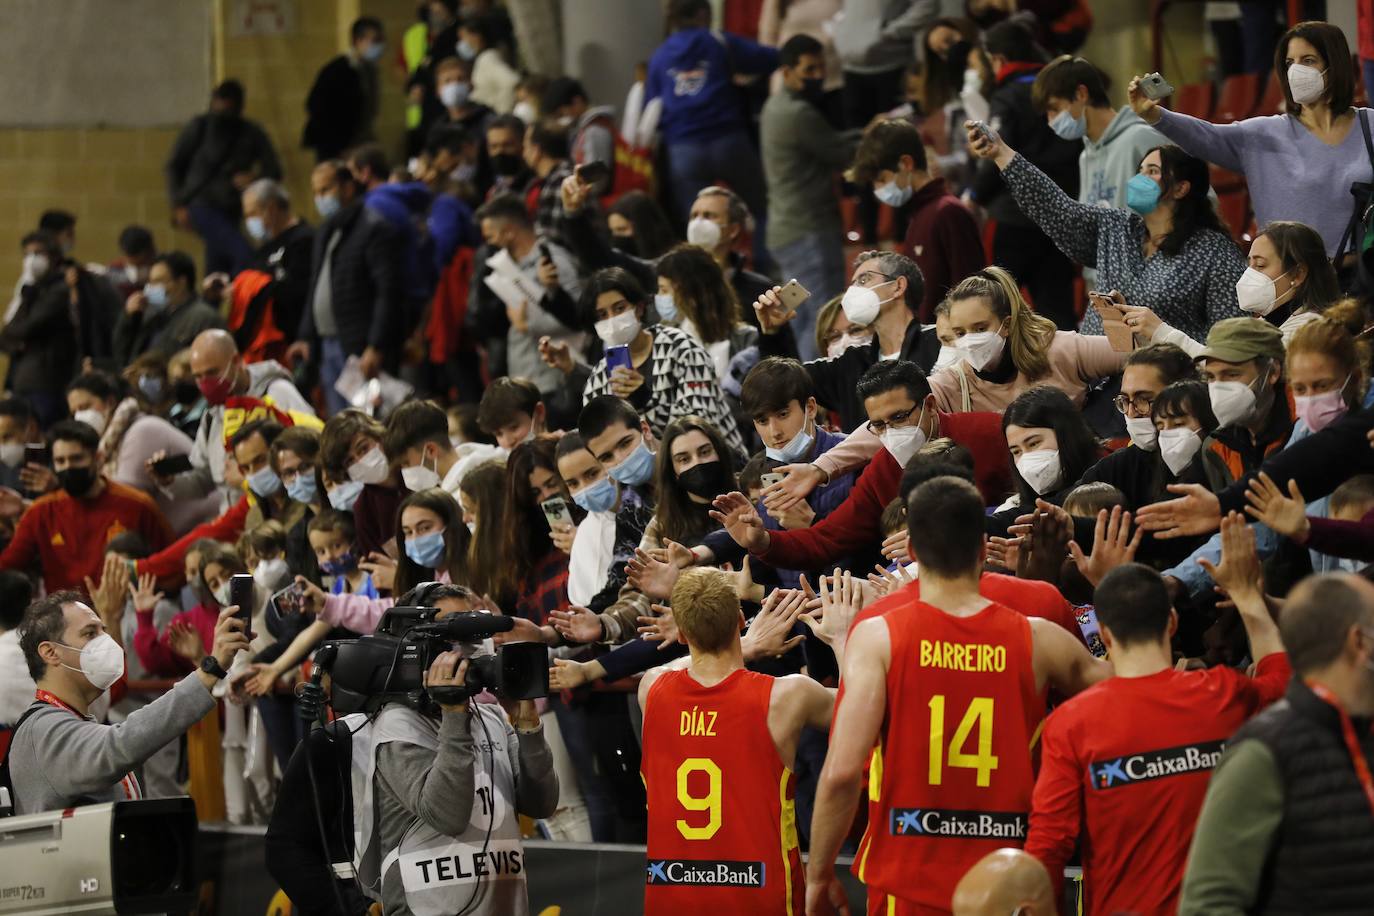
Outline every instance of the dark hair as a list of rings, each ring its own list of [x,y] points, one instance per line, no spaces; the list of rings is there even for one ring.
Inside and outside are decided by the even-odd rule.
[[[0,570],[0,627],[7,631],[17,629],[23,620],[26,609],[32,599],[33,586],[26,574],[16,570]]]
[[[39,230],[25,234],[21,240],[21,247],[25,248],[34,244],[42,246],[50,260],[50,269],[55,268],[63,257],[61,246],[54,233]]]
[[[38,653],[38,646],[44,642],[61,642],[66,629],[65,614],[65,604],[87,604],[87,596],[73,590],[64,590],[52,593],[29,604],[19,625],[21,645],[30,676],[36,681],[41,681],[46,674],[47,664]]]
[[[1049,58],[1042,47],[1037,43],[1031,30],[1020,19],[1009,19],[992,26],[985,31],[983,39],[984,48],[987,54],[1002,56],[1013,62],[1043,63]]]
[[[946,103],[959,96],[964,72],[973,54],[979,53],[980,27],[968,18],[956,17],[940,17],[929,23],[919,40],[923,51],[923,61],[916,64],[906,72],[906,76],[919,74],[923,82],[920,103],[922,113],[926,116],[935,116]],[[959,33],[961,39],[959,43],[969,48],[963,61],[951,61],[936,53],[930,46],[929,39],[932,32],[939,27],[947,27]],[[984,94],[990,91],[991,86],[983,86]]]
[[[762,474],[768,470],[767,458],[765,452],[760,452],[748,460],[737,475],[737,482],[741,491],[748,494],[751,489],[762,486]]]
[[[896,171],[901,156],[911,156],[914,169],[923,171],[928,169],[924,141],[918,128],[909,121],[895,119],[877,122],[865,130],[850,169],[846,176],[851,182],[862,185],[872,183],[882,171]]]
[[[1087,424],[1082,413],[1062,390],[1048,386],[1038,386],[1025,391],[1009,405],[1003,415],[1002,427],[1004,434],[1009,426],[1014,425],[1024,428],[1048,428],[1053,430],[1056,437],[1063,484],[1068,485],[1081,478],[1084,472],[1099,460],[1103,448]],[[1022,507],[1033,506],[1038,495],[1023,479],[1014,461],[1010,461]]]
[[[1288,79],[1286,60],[1289,44],[1293,38],[1301,38],[1313,46],[1326,64],[1325,83],[1329,107],[1333,117],[1342,116],[1351,106],[1355,97],[1356,76],[1350,48],[1343,32],[1339,27],[1323,21],[1303,21],[1290,28],[1279,40],[1275,47],[1274,58],[1275,73],[1282,91],[1287,113],[1295,117],[1301,113],[1301,106],[1294,101]]]
[[[794,67],[798,65],[802,56],[822,56],[824,49],[822,44],[810,35],[798,33],[787,40],[779,50],[779,65],[783,67]]]
[[[654,477],[657,500],[655,511],[660,537],[691,545],[697,542],[717,524],[708,516],[711,506],[694,502],[684,488],[678,485],[678,476],[672,461],[671,450],[676,439],[692,431],[701,432],[711,443],[724,472],[728,477],[727,491],[736,489],[737,485],[734,469],[736,456],[715,425],[700,416],[686,415],[673,420],[665,427],[656,458]]]
[[[442,452],[446,452],[452,448],[448,432],[448,417],[444,410],[432,401],[424,400],[410,400],[398,406],[388,418],[382,442],[384,452],[390,461],[398,461],[403,453],[410,448],[420,448],[431,442],[438,444]],[[501,382],[502,376],[493,382]]]
[[[420,583],[405,593],[398,601],[398,605],[405,606],[415,606],[415,602],[423,600],[427,606],[433,607],[438,601],[448,599],[475,602],[480,598],[473,590],[463,585],[448,583]]]
[[[533,222],[523,200],[518,195],[507,193],[493,198],[479,208],[473,218],[479,223],[487,219],[510,222],[527,229],[533,227]]]
[[[563,76],[552,79],[545,88],[542,94],[540,102],[540,111],[546,114],[552,114],[558,109],[570,104],[579,98],[588,102],[589,98],[583,85],[575,78]]]
[[[181,251],[172,251],[159,254],[154,260],[153,264],[165,264],[172,276],[185,280],[188,290],[195,294],[196,268],[194,260],[187,254]]]
[[[814,387],[809,373],[798,360],[784,357],[767,357],[756,364],[749,372],[741,386],[740,401],[741,410],[745,415],[755,419],[786,408],[794,399],[803,410],[808,400],[814,396]]]
[[[667,7],[666,19],[671,29],[681,29],[695,25],[703,14],[709,17],[711,13],[711,6],[709,0],[669,0]]]
[[[650,196],[642,191],[636,190],[622,195],[608,209],[606,213],[619,215],[631,223],[633,227],[637,256],[644,259],[656,259],[677,244],[679,240],[662,209]]]
[[[284,428],[277,420],[269,418],[259,418],[242,425],[230,438],[227,444],[231,454],[238,445],[243,443],[255,436],[261,436],[269,450],[279,435],[283,432]]]
[[[452,422],[456,422],[458,431],[464,442],[472,442],[488,444],[494,444],[494,439],[477,425],[477,405],[469,403],[457,403],[446,407],[446,413]]]
[[[568,132],[552,119],[539,118],[527,127],[527,135],[530,143],[546,155],[556,160],[568,159],[569,153]]]
[[[1189,354],[1176,345],[1167,343],[1156,343],[1142,347],[1131,352],[1125,360],[1124,367],[1144,365],[1154,368],[1159,374],[1166,385],[1179,381],[1196,380],[1200,379],[1196,364]]]
[[[1346,574],[1330,573],[1310,576],[1299,583],[1289,595],[1279,619],[1280,638],[1295,672],[1300,678],[1332,663],[1339,657],[1348,638],[1351,627],[1357,625],[1368,627],[1374,624],[1374,614],[1365,598],[1351,583]]]
[[[1065,497],[1062,508],[1072,516],[1092,519],[1096,519],[1099,512],[1104,509],[1109,509],[1125,503],[1125,495],[1118,487],[1104,481],[1093,481],[1076,485]]]
[[[376,32],[379,36],[384,34],[383,22],[379,18],[372,16],[362,16],[353,21],[350,28],[350,42],[355,43],[364,38],[370,32]]]
[[[459,23],[459,29],[474,32],[479,36],[485,48],[493,47],[497,44],[499,36],[498,26],[494,14],[489,11],[473,11],[463,16]]]
[[[1329,512],[1333,514],[1348,508],[1369,506],[1374,500],[1374,474],[1358,474],[1346,480],[1332,492],[1328,502]]]
[[[89,392],[102,400],[118,400],[123,397],[127,389],[121,380],[109,373],[102,370],[94,369],[88,372],[84,372],[72,380],[66,387],[66,392],[70,393],[77,390]]]
[[[662,257],[656,263],[656,275],[672,282],[677,307],[684,317],[694,323],[703,344],[709,345],[728,339],[740,320],[740,307],[733,289],[715,258],[705,249],[697,245],[681,244]]]
[[[279,454],[287,450],[297,456],[304,462],[308,462],[318,465],[321,436],[320,431],[301,425],[295,425],[284,429],[270,444],[269,455],[274,472],[278,470]],[[323,493],[323,486],[319,485],[319,492]],[[321,483],[317,477],[317,486]]]
[[[1204,437],[1214,432],[1218,426],[1218,421],[1212,408],[1207,384],[1199,379],[1194,378],[1169,384],[1160,393],[1152,404],[1151,419],[1192,417],[1198,421]]]
[[[895,251],[871,250],[862,252],[856,256],[853,263],[855,268],[867,261],[876,259],[879,263],[879,269],[883,275],[896,279],[907,278],[907,287],[903,297],[905,303],[914,315],[918,314],[924,298],[925,280],[922,271],[915,261]]]
[[[499,114],[491,119],[485,124],[485,131],[489,132],[493,130],[507,130],[512,132],[518,137],[523,138],[526,125],[521,119],[513,114]]]
[[[339,532],[348,543],[352,545],[356,532],[355,525],[351,513],[343,512],[330,508],[322,511],[311,519],[307,526],[307,534],[317,532],[325,533]]]
[[[54,444],[59,441],[76,442],[88,451],[94,454],[98,448],[100,438],[93,428],[85,423],[72,420],[62,420],[53,425],[49,433],[49,441]]]
[[[1098,68],[1084,58],[1066,54],[1057,57],[1038,72],[1032,87],[1032,103],[1036,111],[1043,114],[1052,98],[1072,102],[1080,85],[1086,88],[1088,95],[1088,105],[1097,108],[1112,107],[1107,92],[1108,80]]]
[[[934,440],[922,448],[908,461],[899,483],[899,496],[904,500],[908,499],[916,488],[927,481],[939,477],[953,477],[976,484],[974,473],[975,469],[972,453],[965,447],[943,438]],[[932,447],[948,442],[951,447],[942,447],[937,450]]]
[[[212,98],[221,100],[230,103],[237,111],[241,112],[245,104],[246,94],[242,83],[233,78],[225,80],[212,89]]]
[[[557,439],[554,456],[556,461],[574,452],[587,451],[586,442],[578,431],[574,430],[566,432]]]
[[[345,153],[346,161],[353,167],[367,169],[375,179],[385,181],[390,171],[390,166],[385,150],[381,144],[374,142],[368,142],[352,148]]]
[[[322,468],[334,475],[346,474],[353,439],[360,433],[369,436],[381,443],[385,437],[385,428],[376,420],[366,413],[356,408],[346,408],[327,420],[320,436],[320,455]]]
[[[1208,195],[1210,188],[1210,175],[1208,163],[1183,151],[1180,147],[1170,144],[1152,148],[1142,157],[1142,161],[1157,150],[1161,161],[1162,194],[1169,194],[1180,182],[1189,181],[1189,192],[1182,198],[1174,201],[1173,229],[1161,240],[1158,251],[1170,257],[1178,255],[1197,231],[1208,229],[1224,234],[1229,242],[1230,237],[1220,220]]]
[[[1131,562],[1112,569],[1100,582],[1093,593],[1093,602],[1099,622],[1110,630],[1114,641],[1123,646],[1156,642],[1167,634],[1172,604],[1162,576],[1155,570],[1142,564]]]
[[[507,594],[514,594],[526,578],[545,557],[552,546],[548,524],[541,510],[537,492],[530,486],[529,476],[535,468],[542,468],[553,473],[566,501],[572,503],[557,468],[556,453],[557,439],[550,435],[540,435],[513,448],[507,458],[505,487],[504,544],[503,554],[505,562],[501,564],[498,591]]]
[[[152,549],[145,537],[137,531],[126,530],[111,538],[105,545],[105,554],[116,553],[135,559],[143,559],[151,555]]]
[[[945,476],[927,480],[912,491],[907,504],[908,529],[910,549],[923,571],[946,577],[971,574],[979,568],[983,549],[986,507],[976,487],[968,480]],[[930,524],[931,519],[940,519],[939,524]]]
[[[35,421],[36,417],[31,405],[27,400],[20,397],[10,397],[0,399],[0,417],[12,417],[17,423],[25,424]]]
[[[477,423],[482,430],[494,436],[498,430],[512,422],[520,412],[533,416],[536,408],[542,401],[542,394],[534,381],[518,376],[504,376],[494,379],[483,393],[477,409]]]
[[[457,124],[437,124],[430,132],[426,141],[425,150],[431,157],[441,151],[447,151],[456,155],[464,145],[472,144],[476,145],[480,142],[467,130]]]
[[[74,230],[77,221],[75,216],[68,211],[57,209],[44,210],[38,221],[38,230],[57,235],[69,230]]]
[[[608,292],[618,292],[635,307],[636,313],[642,321],[648,297],[637,279],[627,271],[618,267],[600,269],[584,283],[579,299],[579,308],[585,331],[593,332],[596,321],[596,302],[599,297]]]
[[[395,520],[395,541],[397,549],[397,564],[392,594],[400,594],[410,590],[420,583],[429,580],[428,571],[412,561],[406,552],[406,541],[401,521],[404,510],[413,506],[431,511],[441,519],[444,525],[445,552],[441,560],[441,568],[448,571],[451,578],[456,581],[466,580],[468,546],[471,536],[461,517],[461,510],[455,498],[439,486],[411,493],[402,500],[397,509]]]
[[[1321,313],[1340,299],[1341,293],[1336,273],[1331,261],[1326,255],[1323,239],[1314,229],[1300,222],[1281,220],[1269,223],[1257,234],[1269,239],[1276,251],[1285,273],[1301,266],[1306,267],[1306,277],[1285,307],[1288,314],[1307,312]]]
[[[153,236],[150,230],[140,225],[128,225],[120,232],[117,243],[120,250],[125,256],[137,256],[145,254],[151,254],[155,252],[155,245]]]
[[[218,565],[232,573],[243,574],[247,572],[246,564],[233,546],[217,541],[213,541],[201,547],[200,575],[204,578],[205,572],[209,565]]]
[[[587,401],[579,414],[577,430],[589,447],[591,440],[602,434],[609,426],[617,422],[622,423],[630,430],[640,430],[642,417],[628,401],[613,395],[606,394],[596,396]]]
[[[858,380],[856,392],[861,402],[899,387],[904,389],[919,407],[931,393],[930,386],[925,374],[918,364],[907,360],[897,359],[879,361],[868,368]]]

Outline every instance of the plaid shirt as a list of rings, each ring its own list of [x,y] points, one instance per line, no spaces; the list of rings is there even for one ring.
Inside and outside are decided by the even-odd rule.
[[[557,238],[557,222],[562,213],[561,196],[561,186],[564,180],[573,174],[573,164],[569,161],[559,161],[545,178],[535,177],[531,183],[538,186],[538,194],[535,206],[534,219],[537,232]]]

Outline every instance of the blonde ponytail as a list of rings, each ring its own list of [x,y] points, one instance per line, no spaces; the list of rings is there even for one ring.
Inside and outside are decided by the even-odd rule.
[[[1018,371],[1033,382],[1049,374],[1050,368],[1049,351],[1058,328],[1052,320],[1036,314],[1024,300],[1014,277],[1002,267],[990,266],[964,279],[948,294],[946,302],[951,303],[970,298],[984,298],[988,300],[995,315],[1007,324],[1007,338],[1013,364]]]

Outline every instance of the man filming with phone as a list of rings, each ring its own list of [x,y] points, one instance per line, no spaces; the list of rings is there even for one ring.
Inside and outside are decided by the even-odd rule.
[[[364,801],[355,794],[355,832],[364,838],[359,855],[364,883],[379,876],[383,909],[388,916],[415,911],[461,913],[471,916],[518,916],[528,913],[523,849],[517,814],[541,819],[553,814],[560,789],[534,701],[502,702],[510,718],[491,703],[475,702],[466,686],[470,657],[490,653],[490,643],[463,646],[436,656],[423,677],[426,689],[457,688],[458,700],[428,698],[419,708],[397,701],[383,706],[372,727],[373,750],[369,760],[371,798]],[[479,608],[475,594],[460,585],[427,585],[402,599],[402,605],[417,601],[438,609],[436,620]]]

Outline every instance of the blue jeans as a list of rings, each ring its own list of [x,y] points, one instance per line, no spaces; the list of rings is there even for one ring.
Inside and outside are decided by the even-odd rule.
[[[222,211],[205,205],[190,205],[189,211],[193,228],[204,242],[205,273],[224,272],[232,276],[248,266],[253,259],[253,251],[241,233],[237,220],[231,218]]]
[[[344,368],[347,356],[338,337],[321,337],[320,342],[319,373],[328,411],[331,416],[350,406],[349,402],[335,389],[335,385]]]
[[[780,269],[782,283],[794,278],[811,293],[810,297],[797,308],[797,316],[792,323],[798,351],[803,362],[815,359],[826,354],[817,352],[815,341],[816,314],[826,302],[843,292],[846,282],[846,267],[841,243],[842,231],[838,230],[832,233],[812,233],[771,251]]]
[[[668,146],[669,182],[679,222],[685,225],[698,192],[704,187],[723,183],[742,197],[755,220],[753,239],[753,257],[755,269],[766,273],[772,264],[764,242],[767,220],[766,183],[759,154],[744,131],[740,130],[712,138],[674,143]]]

